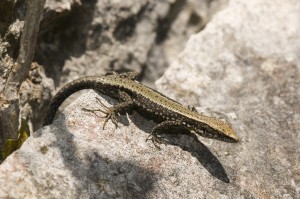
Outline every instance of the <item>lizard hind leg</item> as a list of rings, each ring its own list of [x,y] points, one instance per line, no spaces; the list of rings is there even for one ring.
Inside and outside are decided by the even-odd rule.
[[[119,77],[128,79],[132,80],[136,80],[138,78],[139,74],[140,73],[134,72],[124,72],[126,73],[122,73],[118,74]]]
[[[106,76],[110,75],[122,78],[133,80],[137,80],[137,79],[139,75],[139,73],[134,71],[132,72],[128,72],[118,73],[114,71],[110,71],[106,73]]]
[[[107,107],[97,96],[96,98],[97,102],[100,104],[101,108],[97,109],[92,109],[82,108],[82,110],[86,111],[91,112],[96,116],[100,118],[105,118],[105,120],[103,124],[103,129],[105,128],[106,124],[110,118],[117,128],[117,126],[118,121],[114,107]],[[100,112],[105,114],[105,116],[100,116],[95,112]]]

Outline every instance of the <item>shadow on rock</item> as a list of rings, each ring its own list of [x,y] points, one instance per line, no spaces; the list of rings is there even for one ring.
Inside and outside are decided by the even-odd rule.
[[[88,194],[88,197],[93,198],[147,198],[147,193],[153,189],[153,185],[156,180],[156,174],[128,161],[113,161],[107,158],[102,157],[97,149],[93,148],[87,151],[86,147],[78,148],[78,144],[75,144],[74,140],[74,136],[71,132],[65,131],[61,132],[58,128],[51,131],[56,135],[61,134],[54,145],[54,146],[60,149],[65,166],[71,171],[73,176],[77,179],[75,181],[78,198],[87,196],[82,193]],[[61,119],[63,125],[64,118]],[[109,150],[109,145],[106,149]],[[80,156],[79,154],[85,154]]]
[[[209,173],[213,176],[226,183],[229,183],[230,181],[226,172],[224,168],[220,162],[202,142],[200,142],[196,135],[192,133],[184,133],[185,135],[172,136],[172,138],[168,138],[169,143],[173,145],[178,146],[184,150],[190,152],[192,156],[193,156],[198,159],[198,160]],[[186,138],[188,137],[192,138],[190,139]]]

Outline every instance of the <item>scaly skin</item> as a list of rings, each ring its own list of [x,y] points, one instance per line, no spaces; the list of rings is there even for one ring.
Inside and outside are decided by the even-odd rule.
[[[212,138],[229,142],[237,142],[238,138],[231,126],[227,123],[212,117],[205,116],[199,113],[192,107],[186,107],[156,91],[136,81],[137,73],[132,72],[119,74],[114,73],[110,75],[100,76],[89,76],[78,79],[64,86],[53,98],[44,121],[44,126],[51,124],[58,109],[65,99],[77,91],[85,89],[93,89],[99,92],[120,100],[120,103],[109,108],[101,105],[105,110],[100,112],[106,113],[106,119],[103,127],[104,129],[106,123],[110,118],[116,125],[118,121],[116,116],[118,113],[130,110],[135,110],[146,118],[151,119],[158,123],[153,129],[151,135],[151,139],[155,144],[165,142],[158,136],[162,130],[174,127],[184,128],[196,133],[204,137]]]

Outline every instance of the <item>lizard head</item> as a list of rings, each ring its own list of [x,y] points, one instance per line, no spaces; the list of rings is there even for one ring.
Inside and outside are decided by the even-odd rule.
[[[215,139],[228,142],[238,142],[239,140],[238,136],[236,134],[231,126],[227,123],[220,120],[217,120],[213,118],[214,121],[212,122],[206,122],[204,125],[203,123],[196,126],[194,130],[196,133],[204,137]]]

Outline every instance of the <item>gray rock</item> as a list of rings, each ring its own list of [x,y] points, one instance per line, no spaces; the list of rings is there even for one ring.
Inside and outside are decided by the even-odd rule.
[[[195,137],[185,135],[169,137],[173,144],[168,146],[162,145],[160,151],[150,142],[145,141],[155,124],[135,113],[129,116],[121,116],[117,129],[112,122],[108,122],[104,130],[102,125],[104,121],[101,114],[97,116],[92,113],[82,110],[82,108],[97,109],[99,105],[96,100],[97,94],[92,91],[79,98],[67,108],[51,126],[47,126],[34,133],[22,147],[22,148],[7,158],[0,168],[0,181],[1,185],[0,198],[10,197],[17,198],[61,198],[61,196],[68,198],[137,198],[188,197],[197,197],[204,194],[199,191],[207,186],[207,179],[211,179],[211,186],[214,181],[221,186],[226,186],[229,181],[228,172],[233,173],[234,169],[232,164],[222,165],[221,162],[234,157],[230,155],[234,152],[235,144],[225,143],[223,147],[227,151],[211,151]],[[106,97],[107,101],[113,104],[117,102]],[[102,101],[109,105],[102,97]]]
[[[180,100],[184,103],[192,103],[231,115],[235,119],[232,123],[241,139],[239,144],[232,146],[235,150],[228,152],[227,145],[214,142],[210,147],[219,152],[231,155],[223,163],[232,169],[230,186],[223,192],[225,188],[212,179],[204,179],[209,183],[213,183],[214,191],[216,197],[239,198],[299,198],[300,184],[299,171],[300,149],[300,88],[300,75],[299,71],[300,65],[300,39],[299,35],[300,27],[300,1],[288,1],[284,3],[277,1],[256,1],[231,1],[228,8],[219,13],[207,26],[204,31],[191,37],[185,49],[164,75],[157,83],[159,89],[168,95]],[[212,191],[206,189],[204,196],[208,199]]]
[[[25,117],[29,125],[34,131],[40,128],[46,107],[55,91],[68,82],[85,75],[97,75],[104,74],[108,71],[119,71],[134,70],[141,73],[142,81],[146,84],[154,87],[154,81],[160,77],[169,64],[183,47],[190,35],[202,29],[212,16],[226,4],[227,0],[190,0],[186,1],[162,0],[158,1],[152,0],[103,1],[59,0],[47,0],[44,5],[43,1],[31,2],[33,15],[40,16],[37,11],[40,3],[43,10],[42,18],[40,24],[34,21],[40,22],[40,17],[36,20],[28,19],[29,29],[39,27],[38,38],[36,42],[37,34],[29,36],[29,41],[20,39],[27,31],[23,29],[28,9],[27,1],[7,0],[0,2],[0,83],[1,97],[0,118],[0,151],[7,138],[17,138],[18,120]],[[21,80],[17,83],[23,83],[21,89],[6,85],[12,85],[9,77],[17,64],[17,56],[23,56],[23,52],[25,52],[25,65],[31,64],[33,52],[34,58],[30,70],[23,70],[25,81]],[[19,46],[33,45],[25,50]],[[37,74],[43,78],[35,82]],[[16,74],[22,74],[18,70]],[[38,72],[36,75],[31,72]],[[72,101],[73,97],[67,100]]]
[[[143,81],[149,85],[154,86],[153,82],[159,78],[170,63],[174,60],[177,55],[183,48],[190,35],[202,29],[215,13],[226,5],[227,0],[217,0],[213,1],[203,0],[176,0],[159,0],[161,1],[147,0],[111,1],[88,1],[70,0],[56,1],[51,0],[46,1],[44,18],[42,22],[40,38],[37,46],[36,59],[46,68],[47,74],[55,80],[56,85],[62,86],[67,82],[85,75],[105,74],[107,71],[132,70],[142,73]]]
[[[300,155],[300,104],[300,76],[299,72],[300,60],[300,41],[299,37],[300,27],[300,6],[298,1],[289,0],[284,2],[278,0],[268,1],[257,0],[249,1],[236,0],[230,2],[227,8],[217,14],[202,32],[191,37],[182,53],[157,83],[159,90],[185,104],[195,105],[201,111],[228,120],[233,126],[240,138],[240,142],[235,144],[206,139],[198,136],[176,135],[170,137],[173,144],[164,146],[158,151],[150,142],[144,142],[155,124],[136,114],[120,117],[120,123],[117,129],[110,121],[102,130],[103,119],[80,108],[98,108],[95,98],[98,94],[91,92],[79,98],[63,112],[53,124],[39,130],[16,152],[6,159],[0,167],[0,198],[8,197],[15,198],[79,198],[299,198],[300,186],[300,169],[299,165]],[[117,103],[109,98],[105,98],[111,104]]]
[[[205,0],[192,0],[184,1],[162,0],[158,1],[150,0],[104,1],[90,1],[68,0],[57,1],[47,0],[45,6],[45,10],[44,17],[41,23],[41,31],[37,45],[37,49],[35,56],[39,63],[44,66],[47,76],[53,79],[57,90],[67,83],[82,76],[91,75],[102,75],[110,71],[122,71],[133,70],[141,73],[140,76],[144,84],[154,87],[154,83],[163,73],[169,64],[182,49],[190,35],[202,29],[212,16],[226,4],[226,0],[209,1]],[[38,120],[33,120],[35,127],[40,127],[41,119],[45,115],[32,116],[27,113],[26,118],[33,118]],[[78,93],[68,99],[68,103],[72,101],[82,93]],[[39,103],[30,103],[43,109],[46,108]],[[35,112],[35,108],[26,107],[27,112]],[[38,111],[39,114],[45,111]]]

